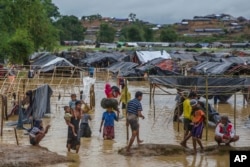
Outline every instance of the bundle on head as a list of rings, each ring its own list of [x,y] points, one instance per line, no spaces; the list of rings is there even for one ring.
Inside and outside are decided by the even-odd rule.
[[[101,107],[104,108],[118,108],[118,101],[116,99],[108,98],[103,98],[101,101]]]

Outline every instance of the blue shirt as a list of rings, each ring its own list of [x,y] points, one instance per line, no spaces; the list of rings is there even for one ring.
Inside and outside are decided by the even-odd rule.
[[[128,102],[127,108],[127,112],[130,113],[134,114],[138,116],[138,111],[142,111],[142,106],[140,102],[137,98],[135,98],[131,100]]]
[[[75,104],[77,100],[73,101],[72,100],[69,102],[69,106],[71,109],[75,109]]]
[[[115,112],[109,112],[107,111],[103,113],[102,120],[104,120],[104,126],[114,126],[114,120],[118,121],[116,120],[118,120],[116,115]]]

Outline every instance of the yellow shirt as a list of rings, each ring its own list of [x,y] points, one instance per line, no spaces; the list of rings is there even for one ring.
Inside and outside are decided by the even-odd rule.
[[[184,100],[183,105],[183,114],[184,118],[189,119],[191,120],[191,116],[192,108],[190,104],[190,98],[189,100],[188,98]]]
[[[122,88],[121,96],[120,101],[121,99],[121,102],[126,104],[126,98],[125,94],[126,96],[125,89],[126,91],[125,87],[123,90]],[[127,103],[131,98],[131,94],[128,90],[127,93]]]

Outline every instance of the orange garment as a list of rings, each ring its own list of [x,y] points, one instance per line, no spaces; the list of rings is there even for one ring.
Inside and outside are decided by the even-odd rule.
[[[200,109],[198,111],[197,109],[194,113],[194,115],[192,119],[192,122],[196,124],[197,123],[199,123],[203,121],[205,113]]]

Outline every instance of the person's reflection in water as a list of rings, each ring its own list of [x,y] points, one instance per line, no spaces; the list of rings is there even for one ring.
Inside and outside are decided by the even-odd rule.
[[[196,167],[197,166],[197,167],[205,166],[205,165],[202,164],[204,156],[203,155],[199,155],[199,156],[198,155],[195,155],[193,156],[193,161],[192,161],[192,164],[190,165],[190,167]],[[199,162],[197,163],[197,157],[200,159]],[[207,165],[206,166],[207,166]]]
[[[103,140],[102,148],[102,152],[105,153],[113,153],[113,145],[115,141],[113,140]]]
[[[69,167],[75,167],[80,166],[80,161],[79,154],[72,154],[71,152],[67,152],[67,156],[69,160],[70,159],[72,162],[73,163],[69,163],[68,166]]]

